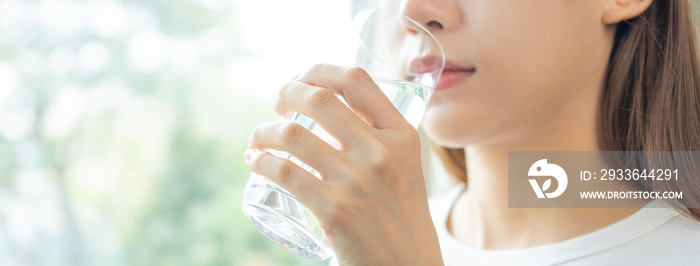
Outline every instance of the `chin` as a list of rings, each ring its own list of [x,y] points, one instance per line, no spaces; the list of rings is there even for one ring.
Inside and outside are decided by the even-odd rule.
[[[421,128],[432,141],[439,145],[449,148],[462,148],[471,145],[488,142],[490,136],[494,136],[493,127],[493,120],[474,117],[461,113],[461,115],[444,115],[444,113],[434,112],[427,112],[422,122]]]
[[[431,137],[430,136],[431,141],[432,141],[439,146],[452,149],[460,149],[465,147],[464,145],[460,145],[456,142],[445,142],[437,140]]]
[[[430,122],[425,122],[421,125],[423,130],[429,138],[430,140],[439,145],[449,148],[462,148],[469,144],[465,142],[465,138],[467,139],[470,137],[465,136],[467,132],[462,131],[458,128],[450,127],[445,127],[444,124],[440,127],[434,127]]]

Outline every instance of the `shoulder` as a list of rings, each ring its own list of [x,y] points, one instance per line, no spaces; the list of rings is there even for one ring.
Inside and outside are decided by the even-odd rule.
[[[700,223],[696,220],[683,215],[678,215],[667,223],[660,227],[651,234],[650,238],[659,244],[655,245],[659,248],[667,251],[668,258],[676,258],[665,262],[677,262],[679,266],[684,263],[697,262],[700,260]],[[672,209],[672,211],[677,211]]]
[[[654,223],[654,217],[662,217],[668,215],[673,217],[661,224],[657,224],[654,228],[636,239],[629,242],[610,251],[618,257],[623,254],[628,258],[628,262],[643,265],[687,265],[695,263],[700,259],[700,222],[680,214],[676,209],[670,208],[665,208],[661,209],[649,209],[644,212],[649,214],[647,222]]]

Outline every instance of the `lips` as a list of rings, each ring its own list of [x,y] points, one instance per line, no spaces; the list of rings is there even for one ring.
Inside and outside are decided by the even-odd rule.
[[[460,64],[453,61],[446,61],[444,67],[437,84],[436,85],[435,91],[442,90],[453,87],[475,73],[476,68],[470,65]],[[439,68],[442,61],[440,57],[432,56],[427,56],[425,57],[417,58],[412,61],[410,65],[410,71],[414,73],[428,73],[436,71]]]
[[[459,83],[463,82],[465,80],[476,72],[476,68],[472,66],[459,64],[455,62],[451,61],[447,61],[444,68],[436,87],[435,90],[436,91],[444,90],[453,87]]]
[[[441,57],[433,56],[424,56],[426,57],[417,58],[411,61],[409,68],[409,71],[413,73],[427,73],[435,71],[440,67],[442,62]]]

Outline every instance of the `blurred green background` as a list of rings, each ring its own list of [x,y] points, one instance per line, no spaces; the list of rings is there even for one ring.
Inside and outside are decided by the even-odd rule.
[[[327,265],[298,257],[278,247],[255,230],[241,213],[242,190],[249,173],[244,164],[243,154],[248,136],[259,122],[280,120],[272,110],[277,90],[284,82],[315,63],[328,61],[327,54],[319,51],[325,41],[333,38],[333,28],[348,22],[353,10],[365,5],[365,1],[304,0],[300,1],[191,0],[145,1],[123,0],[0,0],[0,265]]]

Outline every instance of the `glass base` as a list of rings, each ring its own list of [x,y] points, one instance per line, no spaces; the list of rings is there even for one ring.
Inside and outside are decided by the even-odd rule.
[[[275,243],[291,252],[303,257],[316,260],[322,260],[332,257],[334,253],[316,219],[307,208],[285,190],[263,177],[252,174],[246,187],[243,205],[243,212],[254,227],[269,239]]]
[[[328,245],[311,234],[307,230],[293,222],[290,222],[285,216],[280,216],[274,212],[269,212],[256,206],[243,206],[243,211],[253,226],[270,240],[291,252],[303,257],[315,260],[323,260],[332,256],[333,252],[327,248],[322,247]]]

